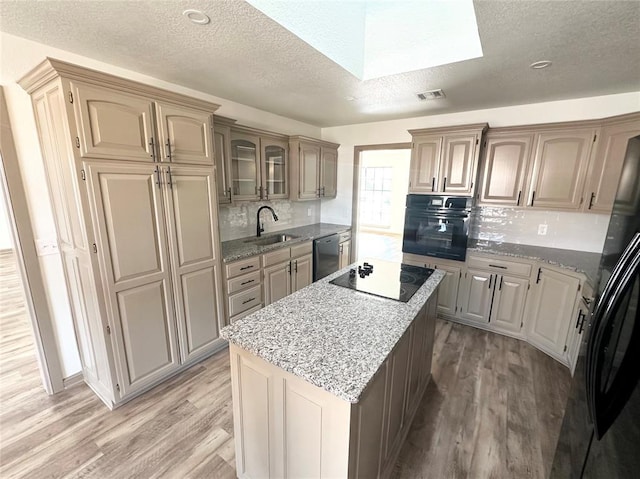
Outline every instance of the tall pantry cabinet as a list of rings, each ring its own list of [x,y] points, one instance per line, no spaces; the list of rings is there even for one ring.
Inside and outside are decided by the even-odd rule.
[[[224,320],[217,220],[217,197],[210,117],[219,106],[48,58],[23,78],[19,84],[31,95],[53,208],[66,280],[86,382],[111,409],[224,346],[218,333]]]

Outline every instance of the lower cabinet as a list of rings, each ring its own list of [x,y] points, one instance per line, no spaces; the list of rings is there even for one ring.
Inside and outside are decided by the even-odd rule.
[[[263,477],[274,478],[288,477],[349,478],[373,479],[390,477],[402,445],[406,437],[430,378],[437,302],[434,296],[423,308],[378,370],[357,403],[352,404],[231,344],[230,353],[237,474],[239,478]]]
[[[566,342],[577,294],[580,289],[580,279],[574,276],[562,273],[554,269],[540,267],[538,271],[536,285],[526,324],[526,332],[527,340],[535,346],[550,355],[566,363],[565,353],[567,348]]]
[[[285,297],[311,284],[313,280],[313,266],[312,243],[308,242],[294,247],[278,250],[274,252],[263,255],[263,263],[265,266],[263,270],[263,281],[265,306]],[[278,262],[272,266],[266,266],[275,262]]]
[[[440,284],[439,289],[437,309],[438,313],[446,315],[453,316],[457,313],[457,303],[461,274],[465,264],[453,261],[442,260],[432,261],[435,259],[430,257],[430,261],[426,262],[426,257],[405,253],[403,256],[403,263],[445,271],[446,275]]]
[[[493,285],[494,275],[491,273],[470,269],[464,274],[463,285],[461,290],[460,313],[461,318],[484,323],[488,323],[493,294]]]
[[[529,280],[505,275],[500,275],[493,287],[495,291],[491,310],[490,323],[496,328],[503,331],[519,334],[523,325],[523,318],[526,299],[529,286]]]
[[[347,240],[339,244],[339,269],[345,268],[347,266],[351,263],[350,256],[351,244],[351,240]]]
[[[226,264],[225,270],[226,282],[227,304],[227,316],[230,322],[236,321],[261,308],[263,304],[262,291],[262,286],[259,255]]]

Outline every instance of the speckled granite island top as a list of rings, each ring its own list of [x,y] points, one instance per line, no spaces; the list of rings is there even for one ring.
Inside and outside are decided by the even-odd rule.
[[[345,400],[356,403],[368,384],[398,341],[436,289],[445,274],[436,270],[407,303],[381,298],[332,284],[328,282],[348,270],[347,267],[222,329],[222,337],[272,364],[300,377],[313,384]]]
[[[350,230],[352,226],[326,223],[319,223],[277,231],[263,233],[264,236],[275,234],[287,234],[299,237],[296,239],[282,243],[273,244],[273,245],[260,246],[247,241],[256,238],[254,237],[243,238],[222,242],[221,246],[222,252],[222,258],[225,263],[260,254],[299,243]]]
[[[484,240],[470,239],[468,245],[468,252],[486,253],[534,260],[546,262],[550,264],[559,266],[583,273],[589,278],[593,286],[597,278],[601,255],[596,253],[535,246],[510,243],[502,243]]]

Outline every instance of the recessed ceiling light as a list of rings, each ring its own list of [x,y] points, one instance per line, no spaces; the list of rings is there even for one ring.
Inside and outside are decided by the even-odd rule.
[[[548,67],[552,65],[552,61],[543,60],[545,61],[537,61],[531,64],[529,68],[536,69],[543,69]]]
[[[210,18],[203,12],[199,10],[193,9],[187,9],[182,13],[190,20],[195,24],[204,25],[210,23]]]

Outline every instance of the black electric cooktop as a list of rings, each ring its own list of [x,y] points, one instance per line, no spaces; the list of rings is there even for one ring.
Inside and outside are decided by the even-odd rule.
[[[435,270],[401,263],[378,260],[373,260],[364,263],[329,282],[330,283],[370,294],[403,302],[407,302],[432,274]]]

